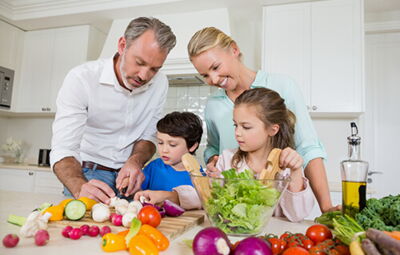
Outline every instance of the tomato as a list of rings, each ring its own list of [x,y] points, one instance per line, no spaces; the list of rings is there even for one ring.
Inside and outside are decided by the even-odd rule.
[[[340,255],[338,251],[335,249],[330,249],[327,254],[328,255]]]
[[[341,245],[336,245],[335,248],[339,253],[341,255],[350,255],[349,247],[343,244],[339,244]]]
[[[281,241],[282,240],[288,241],[287,240],[287,238],[292,235],[290,232],[286,232],[284,233],[280,236]]]
[[[309,253],[313,255],[326,255],[326,254],[322,248],[318,246],[314,246],[309,249]]]
[[[271,245],[271,248],[273,255],[281,253],[285,248],[286,246],[286,241],[282,240],[278,238],[269,238],[268,240]]]
[[[303,248],[299,247],[291,247],[287,249],[281,254],[284,255],[308,255],[309,253],[308,251]]]
[[[332,238],[332,233],[329,229],[329,228],[324,225],[320,224],[316,224],[309,227],[306,232],[306,236],[310,238],[313,242],[317,244],[326,240]]]
[[[161,216],[157,209],[154,207],[150,205],[146,205],[140,210],[137,217],[142,223],[143,224],[147,224],[152,226],[156,228],[160,223],[161,221]]]
[[[307,238],[308,239],[302,240],[302,244],[301,246],[306,249],[309,250],[312,246],[313,248],[314,244],[313,241]]]

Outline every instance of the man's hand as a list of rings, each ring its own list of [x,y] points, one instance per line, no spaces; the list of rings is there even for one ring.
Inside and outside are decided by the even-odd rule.
[[[78,197],[87,197],[103,203],[105,204],[109,204],[111,198],[115,196],[115,194],[111,187],[105,183],[101,181],[96,179],[93,179],[88,182],[82,185]]]
[[[126,188],[126,192],[123,195],[127,197],[139,190],[140,190],[142,182],[143,182],[145,178],[143,173],[141,169],[142,169],[142,165],[140,164],[135,160],[131,158],[124,164],[124,165],[119,172],[117,177],[116,180],[116,188],[121,191]],[[127,179],[130,181],[126,182],[126,180]]]
[[[179,205],[179,200],[177,192],[175,191],[170,192],[170,191],[150,190],[143,190],[145,191],[140,191],[135,194],[134,199],[135,200],[140,200],[140,196],[144,196],[149,203],[154,204],[159,204],[168,199],[169,200]]]
[[[214,155],[210,157],[206,166],[206,172],[208,176],[215,177],[219,177],[220,175],[220,171],[216,168],[216,164],[218,160],[219,156],[218,155]]]

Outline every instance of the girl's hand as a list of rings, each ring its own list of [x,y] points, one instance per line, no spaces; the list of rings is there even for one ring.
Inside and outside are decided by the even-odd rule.
[[[289,147],[287,147],[281,151],[279,162],[280,162],[280,168],[283,169],[288,168],[292,170],[293,171],[295,171],[301,168],[303,164],[303,159],[296,151]]]
[[[219,157],[218,155],[211,156],[206,166],[206,174],[211,177],[220,177],[220,173],[221,173],[216,167],[217,162]]]
[[[154,204],[159,204],[168,199],[169,200],[179,205],[179,200],[177,192],[173,191],[172,192],[168,191],[150,190],[146,190],[142,191],[138,191],[135,195],[133,200],[139,200],[141,196],[144,196],[149,203]]]

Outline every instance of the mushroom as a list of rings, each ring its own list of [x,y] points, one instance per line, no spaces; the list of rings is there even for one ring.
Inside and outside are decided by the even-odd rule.
[[[47,212],[43,214],[38,210],[37,211],[33,211],[27,218],[25,224],[21,227],[20,232],[21,235],[25,237],[33,237],[38,230],[43,229],[47,229],[47,224],[49,219],[52,215],[51,213]]]
[[[92,219],[96,222],[103,222],[109,219],[110,215],[110,208],[106,204],[100,203],[96,203],[92,208]]]

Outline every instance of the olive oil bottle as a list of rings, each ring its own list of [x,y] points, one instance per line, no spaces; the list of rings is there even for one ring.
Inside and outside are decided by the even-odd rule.
[[[364,208],[366,204],[366,185],[368,170],[368,162],[364,161],[360,159],[360,145],[361,139],[358,135],[358,129],[355,123],[351,121],[351,136],[348,137],[348,159],[341,162],[342,193],[342,210],[343,214],[347,214],[353,217],[355,216],[355,214]]]

